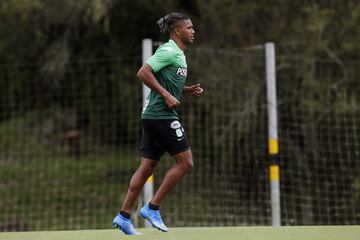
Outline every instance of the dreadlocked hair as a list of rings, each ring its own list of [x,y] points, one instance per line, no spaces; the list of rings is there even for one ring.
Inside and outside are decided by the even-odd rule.
[[[157,23],[159,26],[161,34],[162,33],[170,32],[173,29],[177,22],[188,19],[190,18],[186,15],[181,13],[170,13],[158,20]]]

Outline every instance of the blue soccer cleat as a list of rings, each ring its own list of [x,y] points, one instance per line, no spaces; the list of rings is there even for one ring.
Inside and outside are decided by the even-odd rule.
[[[117,228],[127,235],[141,235],[141,233],[135,230],[135,229],[131,221],[131,219],[128,219],[124,217],[120,214],[118,214],[113,220],[113,225],[116,229]]]
[[[153,210],[149,208],[148,204],[146,204],[140,211],[140,215],[151,223],[153,227],[154,227],[164,232],[168,232],[168,229],[163,222],[159,210]]]

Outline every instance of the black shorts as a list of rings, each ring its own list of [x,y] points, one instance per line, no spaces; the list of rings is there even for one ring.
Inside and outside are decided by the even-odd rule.
[[[190,146],[184,129],[178,120],[170,119],[141,119],[142,127],[142,132],[141,145],[140,149],[142,153],[142,157],[147,158],[153,160],[159,161],[161,157],[165,151],[172,155],[180,153],[190,149]]]

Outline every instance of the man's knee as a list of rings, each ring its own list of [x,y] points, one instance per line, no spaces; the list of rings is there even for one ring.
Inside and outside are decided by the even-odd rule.
[[[150,174],[151,175],[154,171],[157,165],[157,161],[146,159],[143,158],[142,161],[140,169],[143,173],[143,174],[148,175]]]
[[[194,167],[194,164],[192,158],[190,158],[185,161],[183,161],[179,164],[183,171],[186,173],[190,172]]]
[[[182,170],[186,173],[190,172],[194,167],[193,159],[192,158],[192,154],[191,150],[190,150],[183,152],[176,155],[175,154],[175,158],[177,162],[177,163]]]
[[[134,174],[130,182],[129,190],[132,191],[136,191],[143,186],[144,183],[153,173],[156,167],[157,163],[156,161],[143,158],[141,164],[137,170]]]

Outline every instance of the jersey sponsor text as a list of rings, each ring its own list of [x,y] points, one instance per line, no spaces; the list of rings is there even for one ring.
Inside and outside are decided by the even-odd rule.
[[[180,75],[186,77],[187,77],[187,69],[185,68],[178,68],[177,71],[177,73],[175,74]]]

